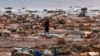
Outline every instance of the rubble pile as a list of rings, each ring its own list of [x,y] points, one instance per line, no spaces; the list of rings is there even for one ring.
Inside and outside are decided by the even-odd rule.
[[[12,55],[27,55],[34,56],[34,54],[36,55],[35,51],[38,52],[43,55],[47,55],[51,56],[55,55],[60,56],[60,55],[65,56],[63,55],[72,56],[90,56],[95,55],[99,56],[100,54],[100,19],[99,15],[95,17],[91,17],[87,16],[81,17],[76,16],[74,17],[68,17],[68,15],[66,15],[64,11],[60,11],[60,14],[59,11],[53,12],[53,10],[51,14],[51,12],[46,13],[51,15],[43,17],[38,16],[40,15],[32,14],[23,14],[19,15],[15,14],[12,13],[8,15],[4,15],[0,16],[0,52],[13,52]],[[45,25],[44,24],[46,19],[49,19],[50,23],[49,29],[49,33],[47,34],[46,35],[44,29]],[[61,13],[62,12],[64,13]],[[47,54],[48,53],[50,54]]]

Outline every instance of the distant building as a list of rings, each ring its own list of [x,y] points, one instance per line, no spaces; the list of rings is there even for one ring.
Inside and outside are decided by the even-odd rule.
[[[60,9],[56,10],[49,10],[48,13],[54,13],[61,14],[65,14],[65,11]]]
[[[11,9],[12,11],[12,7],[7,7],[5,8],[6,10],[6,14],[8,14],[8,15],[12,13]]]
[[[85,7],[83,8],[81,8],[81,14],[80,12],[79,17],[85,17],[87,12],[87,8]]]
[[[45,9],[43,11],[47,12],[49,10]]]

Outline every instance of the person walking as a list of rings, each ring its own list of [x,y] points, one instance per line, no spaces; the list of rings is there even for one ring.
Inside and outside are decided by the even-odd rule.
[[[50,22],[48,17],[45,17],[44,22],[45,20],[44,25],[45,35],[49,34],[49,32]]]

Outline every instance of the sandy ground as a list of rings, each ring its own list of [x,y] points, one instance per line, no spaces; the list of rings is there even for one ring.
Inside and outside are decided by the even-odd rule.
[[[11,56],[11,54],[10,54],[14,47],[30,47],[28,48],[33,47],[35,47],[37,45],[44,45],[44,44],[48,45],[52,44],[56,44],[57,40],[56,42],[57,38],[48,39],[44,38],[39,37],[41,38],[37,39],[31,38],[0,38],[0,56]]]
[[[4,52],[0,52],[0,56],[11,56],[11,53]]]

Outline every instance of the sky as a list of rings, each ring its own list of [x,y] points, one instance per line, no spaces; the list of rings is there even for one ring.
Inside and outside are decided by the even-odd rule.
[[[65,8],[63,9],[70,7],[71,6],[75,7],[76,6],[85,7],[89,7],[90,6],[95,8],[99,8],[100,6],[100,0],[0,0],[0,9],[2,9],[6,7],[10,7],[18,9],[16,8],[22,8],[23,7],[33,9],[53,9],[51,8],[55,9],[62,8],[60,9]]]

